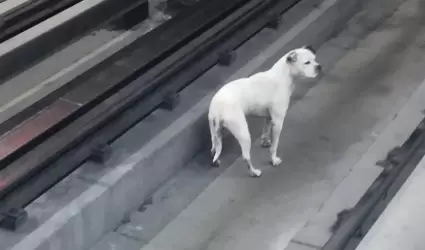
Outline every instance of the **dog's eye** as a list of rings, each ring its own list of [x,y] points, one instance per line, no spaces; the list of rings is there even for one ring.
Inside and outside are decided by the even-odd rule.
[[[308,61],[304,63],[306,64],[304,65],[308,65],[312,62]]]

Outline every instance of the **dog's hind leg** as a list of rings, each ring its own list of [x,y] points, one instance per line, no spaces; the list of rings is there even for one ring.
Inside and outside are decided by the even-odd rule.
[[[225,126],[226,126],[228,130],[232,133],[237,140],[240,146],[242,152],[242,156],[248,167],[250,173],[252,177],[257,177],[261,176],[261,170],[255,168],[252,163],[250,155],[251,145],[251,137],[249,131],[247,122],[245,117],[242,113],[234,117],[233,116],[230,120],[226,120]]]
[[[263,131],[261,137],[261,146],[265,148],[267,148],[271,146],[271,141],[270,136],[272,127],[271,118],[272,117],[268,116],[265,119],[265,123],[263,127]]]

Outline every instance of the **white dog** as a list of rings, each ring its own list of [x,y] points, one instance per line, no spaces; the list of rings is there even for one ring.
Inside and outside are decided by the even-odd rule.
[[[246,119],[246,115],[252,115],[265,117],[266,121],[261,138],[261,143],[263,147],[270,147],[270,154],[272,165],[275,166],[280,165],[282,161],[276,154],[280,135],[282,127],[289,105],[290,99],[293,89],[293,78],[296,76],[311,78],[315,78],[321,71],[321,65],[317,63],[314,51],[310,47],[306,46],[291,51],[285,55],[267,71],[257,73],[249,77],[236,80],[225,85],[216,93],[211,102],[208,115],[212,144],[211,152],[214,154],[212,162],[217,166],[220,164],[219,159],[222,149],[221,127],[224,126],[232,133],[239,143],[242,153],[243,158],[246,162],[248,166],[250,174],[254,177],[261,177],[261,170],[255,168],[252,164],[250,156],[251,142],[251,138]]]

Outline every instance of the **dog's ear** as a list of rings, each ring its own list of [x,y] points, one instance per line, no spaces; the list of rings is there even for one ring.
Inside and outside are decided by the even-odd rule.
[[[297,61],[297,53],[294,51],[293,51],[289,53],[286,60],[288,64],[289,63],[293,63]]]
[[[305,45],[304,48],[311,51],[312,53],[316,53],[316,52],[312,46],[310,45]]]

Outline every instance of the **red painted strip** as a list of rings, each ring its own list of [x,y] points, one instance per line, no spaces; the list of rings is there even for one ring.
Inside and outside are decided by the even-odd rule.
[[[62,100],[58,100],[51,105],[41,111],[18,125],[10,131],[5,134],[0,139],[0,160],[6,157],[32,140],[46,131],[66,117],[78,108],[78,105],[68,102]]]

